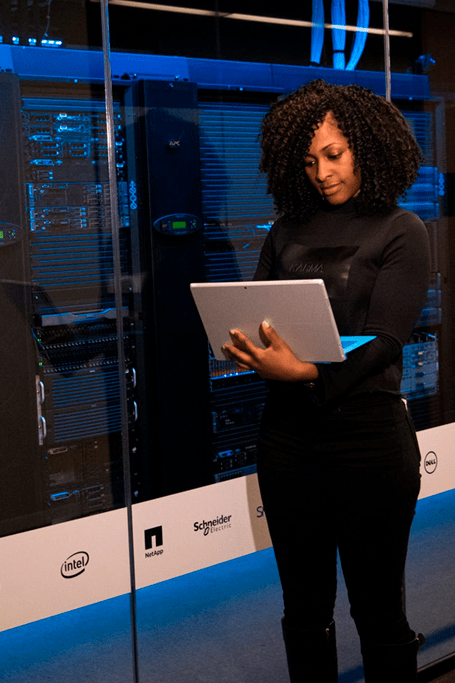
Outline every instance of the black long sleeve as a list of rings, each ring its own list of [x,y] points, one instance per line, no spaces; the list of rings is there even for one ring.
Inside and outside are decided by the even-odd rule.
[[[340,335],[376,334],[375,340],[351,353],[343,363],[318,364],[319,375],[314,398],[321,405],[347,395],[368,391],[400,392],[402,365],[402,347],[408,340],[424,302],[428,286],[430,257],[427,231],[421,220],[410,212],[397,208],[384,217],[364,218],[355,216],[353,200],[336,210],[320,210],[305,226],[282,217],[275,223],[267,237],[260,257],[255,279],[276,279],[321,278],[325,280]],[[306,389],[289,386],[290,393]],[[280,394],[286,388],[281,385]]]

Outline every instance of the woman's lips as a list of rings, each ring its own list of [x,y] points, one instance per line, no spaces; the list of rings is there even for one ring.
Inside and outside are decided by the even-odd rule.
[[[341,185],[342,184],[338,183],[333,185],[321,188],[321,191],[323,195],[330,195],[337,191],[340,187]]]

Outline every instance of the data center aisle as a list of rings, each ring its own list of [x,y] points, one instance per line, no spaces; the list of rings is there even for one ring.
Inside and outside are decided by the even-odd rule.
[[[138,616],[139,668],[141,681],[168,683],[287,683],[287,672],[280,631],[281,597],[273,550],[266,550],[138,591],[137,599]],[[0,634],[0,680],[9,683],[40,683],[70,679],[74,683],[90,682],[128,683],[132,680],[129,625],[125,619],[128,601],[127,595]],[[339,681],[361,680],[361,668],[350,678],[341,677]],[[345,605],[340,604],[340,611],[346,612]]]

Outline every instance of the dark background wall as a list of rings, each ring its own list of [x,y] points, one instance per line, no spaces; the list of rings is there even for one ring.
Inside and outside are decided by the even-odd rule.
[[[193,16],[167,12],[136,9],[111,4],[109,9],[112,48],[117,50],[207,58],[309,65],[311,34],[310,28],[282,26],[240,21],[224,18]],[[12,36],[18,36],[24,45],[30,36],[39,40],[45,35],[52,39],[62,39],[66,46],[101,47],[100,8],[99,3],[88,0],[62,0],[50,4],[37,0],[4,0],[0,7],[0,24],[4,42],[10,42]],[[160,3],[169,6],[192,7],[212,11],[270,16],[274,17],[312,21],[311,1],[282,0],[279,4],[259,3],[253,0],[176,0]],[[421,50],[422,9],[411,5],[394,4],[390,1],[390,24],[393,29],[411,31],[414,38],[391,38],[391,46],[395,71],[412,71]],[[383,37],[370,35],[358,68],[376,70],[383,69]],[[382,28],[382,2],[371,0],[370,5],[370,26]],[[346,19],[348,25],[357,25],[357,0],[347,0],[346,5]],[[327,32],[321,66],[332,67],[331,33]],[[325,0],[325,22],[331,22],[331,0]],[[354,34],[347,32],[347,52],[349,53]],[[420,0],[409,0],[415,4]]]
[[[206,17],[117,6],[113,4],[109,5],[111,42],[113,50],[205,58],[304,65],[310,65],[311,30],[307,28],[267,24],[235,20],[223,17]],[[433,70],[435,79],[442,90],[452,90],[455,73],[451,66],[455,25],[455,2],[451,0],[389,0],[390,28],[413,33],[413,38],[391,37],[392,71],[413,73],[420,54],[430,51],[437,62]],[[50,4],[35,0],[4,0],[0,6],[0,28],[3,41],[9,43],[13,36],[18,36],[22,45],[31,37],[39,40],[44,36],[63,40],[63,46],[101,48],[100,4],[89,0],[62,0]],[[297,3],[293,0],[281,0],[280,4],[262,3],[252,0],[178,0],[159,3],[166,6],[193,7],[214,12],[248,14],[311,21],[312,17],[311,1]],[[357,68],[377,71],[384,68],[382,36],[369,35],[363,54]],[[370,0],[370,27],[383,28],[382,4],[379,0]],[[326,31],[321,66],[331,67],[333,63],[330,31]],[[346,0],[346,21],[348,25],[357,25],[358,0]],[[324,0],[326,22],[331,22],[331,0]],[[350,54],[354,33],[346,32],[346,53]],[[431,9],[426,9],[429,3],[434,5]]]

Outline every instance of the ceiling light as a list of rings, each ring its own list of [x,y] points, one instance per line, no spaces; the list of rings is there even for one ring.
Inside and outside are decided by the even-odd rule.
[[[222,19],[228,19],[261,23],[299,27],[310,28],[315,25],[313,22],[307,21],[236,13],[228,13],[192,8],[165,5],[153,3],[142,2],[139,0],[109,0],[109,5],[117,5],[135,8],[200,16],[215,17]],[[357,26],[339,25],[324,23],[325,29],[341,29],[354,32],[362,32],[379,35],[384,35],[385,31],[382,29],[366,28],[358,28]],[[412,38],[413,34],[409,32],[389,30],[389,35],[394,36]]]

